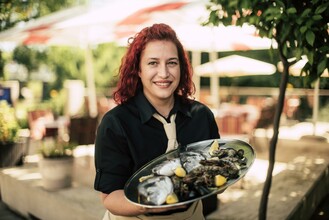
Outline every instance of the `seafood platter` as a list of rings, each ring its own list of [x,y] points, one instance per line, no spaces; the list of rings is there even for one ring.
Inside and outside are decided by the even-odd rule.
[[[203,141],[192,143],[185,146],[181,146],[153,160],[138,170],[128,181],[125,186],[124,190],[126,198],[131,202],[140,206],[152,208],[169,207],[186,204],[223,192],[226,188],[234,184],[246,174],[253,163],[255,159],[255,153],[253,148],[247,143],[241,140],[229,139],[212,139]]]

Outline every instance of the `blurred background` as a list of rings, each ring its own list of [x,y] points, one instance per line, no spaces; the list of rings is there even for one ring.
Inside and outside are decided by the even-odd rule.
[[[46,137],[58,136],[76,147],[75,173],[73,179],[76,185],[72,190],[84,185],[81,195],[95,197],[94,204],[98,204],[97,195],[91,194],[94,171],[93,162],[93,147],[96,130],[99,122],[105,113],[116,105],[112,98],[118,77],[118,69],[131,37],[144,27],[156,23],[167,23],[175,29],[189,56],[194,70],[194,81],[196,88],[195,98],[209,106],[214,114],[222,137],[242,139],[254,146],[259,159],[267,160],[269,140],[273,134],[273,120],[279,93],[279,86],[283,69],[277,51],[277,44],[273,40],[260,37],[254,26],[202,26],[209,15],[206,6],[209,2],[204,0],[179,1],[169,0],[141,0],[137,1],[121,0],[71,0],[25,1],[13,0],[0,3],[0,145],[19,141],[19,150],[15,153],[0,153],[1,167],[25,166],[38,161],[37,156]],[[289,69],[290,73],[280,124],[278,159],[280,163],[276,174],[286,169],[291,177],[293,170],[286,164],[293,162],[296,167],[306,166],[298,180],[307,182],[307,186],[294,194],[293,184],[287,188],[288,197],[282,196],[278,201],[304,197],[302,191],[307,191],[316,179],[309,177],[313,172],[309,166],[313,165],[326,164],[322,157],[326,159],[329,134],[329,86],[328,71],[320,79],[310,83],[300,73],[307,60],[304,58]],[[243,187],[250,190],[251,186],[264,181],[265,165],[258,161],[258,166],[241,188],[230,190],[222,197],[223,205],[231,203]],[[19,204],[10,199],[15,192],[6,188],[7,181],[0,191],[10,205],[19,212],[28,215],[25,204]],[[98,206],[94,211],[97,218],[104,209]],[[274,184],[279,192],[285,186]],[[10,122],[6,121],[9,114],[14,114]],[[307,164],[307,156],[315,160]],[[249,219],[256,219],[255,212]],[[60,197],[70,204],[65,196]],[[212,219],[220,219],[214,214]],[[300,155],[304,159],[296,160]],[[250,193],[245,199],[251,199]],[[10,130],[10,135],[3,135]],[[260,192],[258,187],[254,193]]]

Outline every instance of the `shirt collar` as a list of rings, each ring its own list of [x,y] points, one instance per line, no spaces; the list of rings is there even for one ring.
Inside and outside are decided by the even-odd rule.
[[[141,122],[144,123],[151,119],[151,118],[156,111],[155,109],[149,102],[144,95],[145,94],[141,91],[136,95],[135,99],[135,103],[140,112]],[[171,113],[175,113],[180,112],[184,115],[191,117],[191,114],[189,109],[188,106],[183,104],[178,96],[175,97],[175,102],[173,110]]]

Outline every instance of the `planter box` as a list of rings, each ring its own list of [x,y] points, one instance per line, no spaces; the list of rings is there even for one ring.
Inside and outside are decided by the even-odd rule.
[[[0,143],[0,168],[6,167],[19,166],[23,164],[23,160],[27,153],[27,143],[23,141],[21,141],[21,142],[9,144],[1,145]]]
[[[42,176],[42,180],[43,188],[49,191],[57,191],[55,190],[71,187],[72,183],[73,170],[73,166],[74,158],[72,157],[66,157],[62,158],[51,159],[47,158],[41,158],[39,162],[39,169]]]

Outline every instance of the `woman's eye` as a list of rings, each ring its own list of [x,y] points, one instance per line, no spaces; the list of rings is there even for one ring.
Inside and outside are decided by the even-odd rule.
[[[174,66],[178,65],[178,62],[174,61],[171,61],[169,62],[168,63],[169,66]]]
[[[151,62],[149,62],[148,65],[156,65],[158,63],[154,61]]]

